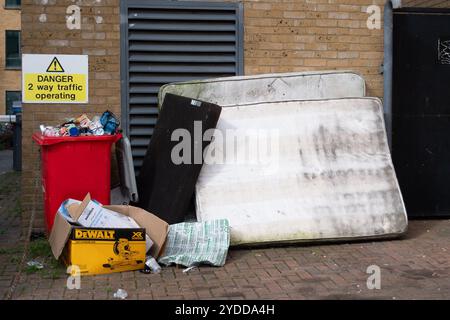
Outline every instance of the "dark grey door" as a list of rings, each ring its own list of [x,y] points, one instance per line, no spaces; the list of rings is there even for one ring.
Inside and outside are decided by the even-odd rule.
[[[450,215],[450,53],[450,11],[441,11],[417,9],[416,11],[397,11],[394,16],[394,72],[393,95],[393,125],[392,148],[394,164],[409,217]]]
[[[238,75],[243,74],[243,19],[242,4],[238,3],[167,1],[149,1],[129,0],[121,2],[121,44],[122,114],[122,127],[130,138],[136,174],[138,174],[158,116],[157,101],[157,94],[161,85],[173,82]]]

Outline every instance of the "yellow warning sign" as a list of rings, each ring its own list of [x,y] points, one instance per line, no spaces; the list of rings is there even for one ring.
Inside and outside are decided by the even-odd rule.
[[[23,55],[23,91],[22,95],[24,103],[88,103],[88,57],[84,55]]]
[[[54,58],[48,67],[46,71],[49,72],[64,72],[64,70],[60,63],[56,57],[54,57]]]
[[[25,77],[25,99],[28,101],[39,101],[39,102],[51,100],[59,102],[63,102],[67,101],[74,102],[86,100],[86,86],[85,88],[86,79],[85,75],[80,74],[62,75],[32,74],[27,74]]]

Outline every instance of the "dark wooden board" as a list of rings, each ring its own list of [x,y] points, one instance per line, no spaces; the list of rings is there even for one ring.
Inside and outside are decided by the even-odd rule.
[[[140,171],[137,182],[140,207],[156,215],[170,224],[183,222],[188,209],[203,162],[199,163],[194,163],[194,145],[202,146],[201,154],[209,142],[202,139],[203,135],[206,130],[215,128],[221,112],[221,106],[172,94],[166,94],[163,105]],[[172,160],[172,150],[182,140],[172,141],[172,133],[177,129],[186,129],[190,134],[190,139],[191,151],[190,163],[175,164]],[[194,135],[194,121],[201,125],[201,134]]]

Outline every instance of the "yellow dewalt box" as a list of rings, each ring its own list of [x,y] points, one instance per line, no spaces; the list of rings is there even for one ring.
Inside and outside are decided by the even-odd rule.
[[[78,227],[74,227],[69,238],[61,257],[65,264],[78,266],[81,275],[109,273],[143,269],[146,255],[145,229],[95,229]]]
[[[57,212],[49,238],[49,242],[56,260],[60,258],[68,266],[78,266],[81,275],[88,275],[127,271],[144,269],[147,248],[146,243],[146,234],[150,238],[152,243],[149,254],[155,258],[159,257],[163,250],[168,231],[168,224],[158,217],[140,208],[127,205],[116,205],[102,206],[106,209],[133,219],[139,228],[95,228],[76,225],[85,210],[89,209],[90,197],[89,193],[82,202],[75,203],[65,206],[67,212]]]

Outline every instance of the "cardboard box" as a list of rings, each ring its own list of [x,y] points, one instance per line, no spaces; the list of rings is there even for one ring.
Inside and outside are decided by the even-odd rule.
[[[144,269],[146,250],[146,234],[150,237],[153,243],[149,253],[155,258],[159,257],[162,252],[168,232],[168,224],[156,216],[140,208],[124,205],[112,205],[103,207],[134,219],[140,228],[92,228],[76,226],[68,222],[59,211],[56,215],[49,240],[52,251],[56,259],[61,258],[66,265],[77,265],[80,269],[81,275],[88,275],[135,270]],[[89,193],[80,204],[74,203],[67,206],[68,213],[73,220],[77,222],[91,200]]]
[[[87,203],[77,221],[82,227],[97,228],[140,228],[140,226],[133,218],[128,215],[119,213],[115,211],[109,209],[94,200]],[[146,240],[146,245],[147,251],[153,246],[153,242],[149,236],[145,234]],[[62,212],[66,219],[69,214],[64,207],[58,211]],[[74,219],[68,219],[70,222]]]
[[[67,265],[75,265],[79,267],[81,275],[103,274],[106,273],[144,269],[146,245],[144,235],[146,229],[98,229],[79,227],[73,227],[69,238],[61,256],[62,261]]]

